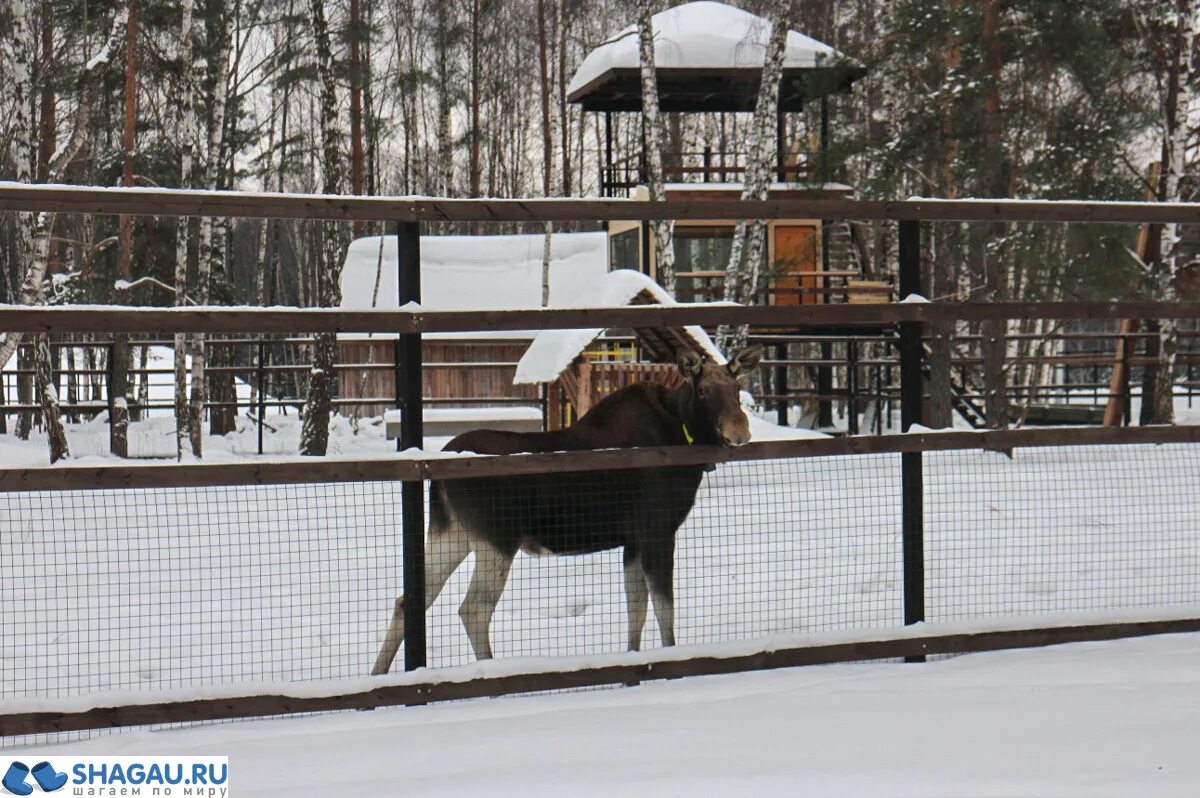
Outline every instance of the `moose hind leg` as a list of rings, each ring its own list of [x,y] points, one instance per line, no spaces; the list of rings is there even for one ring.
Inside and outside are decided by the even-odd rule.
[[[668,551],[658,556],[649,557],[643,556],[643,562],[663,646],[675,646],[674,626],[675,620],[673,584],[673,552]]]
[[[469,540],[457,524],[448,524],[442,527],[431,527],[425,550],[426,573],[425,598],[425,610],[430,609],[448,579],[470,552]],[[395,600],[392,618],[371,674],[382,675],[389,671],[404,637],[404,599],[401,595]]]
[[[492,659],[489,631],[490,623],[496,606],[504,590],[512,563],[512,556],[502,553],[486,543],[478,543],[475,548],[475,563],[473,576],[466,596],[459,610],[460,615],[477,660]]]
[[[624,552],[624,583],[627,606],[628,628],[628,651],[640,651],[641,638],[647,615],[648,596],[646,575],[639,555],[636,549],[626,545]]]

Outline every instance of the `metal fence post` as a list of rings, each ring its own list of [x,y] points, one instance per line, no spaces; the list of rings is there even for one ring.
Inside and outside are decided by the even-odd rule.
[[[257,345],[257,356],[256,373],[258,393],[257,410],[258,417],[257,434],[257,452],[261,455],[264,451],[264,428],[266,402],[265,398],[266,386],[266,377],[264,356],[265,352],[264,338],[260,335]]]
[[[902,533],[904,600],[904,625],[922,622],[925,617],[925,589],[923,523],[923,473],[922,452],[902,453]],[[906,433],[912,425],[923,423],[922,325],[918,322],[903,322],[899,324],[901,380],[901,430]],[[919,221],[900,221],[899,226],[899,284],[901,297],[921,293],[921,278],[920,259],[921,234]],[[910,657],[907,661],[923,661],[925,657]]]
[[[426,653],[424,531],[424,485],[422,481],[409,481],[402,485],[403,584],[405,633],[404,638],[404,669],[408,671],[426,667]],[[401,413],[400,450],[423,446],[422,368],[422,337],[420,333],[406,333],[398,336],[399,361],[397,367],[399,394],[396,399]],[[401,307],[408,302],[421,302],[420,260],[420,222],[401,222],[398,227],[398,300]]]

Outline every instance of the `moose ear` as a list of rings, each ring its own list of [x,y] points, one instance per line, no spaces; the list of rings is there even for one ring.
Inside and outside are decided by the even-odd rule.
[[[677,363],[680,372],[685,379],[690,379],[699,374],[702,366],[703,360],[700,355],[691,350],[684,349],[679,353]]]
[[[740,380],[748,376],[757,366],[763,357],[764,349],[760,344],[740,349],[730,360],[728,367],[732,375]]]

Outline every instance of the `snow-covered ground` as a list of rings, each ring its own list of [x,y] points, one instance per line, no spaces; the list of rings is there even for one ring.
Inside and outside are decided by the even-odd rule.
[[[1181,635],[980,654],[921,664],[853,664],[693,679],[621,689],[227,724],[171,731],[133,731],[58,746],[38,746],[27,755],[229,755],[231,787],[241,794],[272,796],[384,795],[659,796],[802,795],[877,798],[944,796],[1076,798],[1196,795],[1196,752],[1200,747],[1200,635]]]

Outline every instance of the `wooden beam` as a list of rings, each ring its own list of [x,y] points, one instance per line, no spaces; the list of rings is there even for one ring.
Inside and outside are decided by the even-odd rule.
[[[865,201],[845,199],[801,199],[750,201],[735,199],[679,200],[656,202],[610,199],[455,199],[292,194],[23,184],[0,182],[0,211],[79,213],[108,215],[191,216],[397,221],[479,222],[614,221],[713,219],[722,220],[796,218],[1017,222],[1164,223],[1200,224],[1200,203],[1101,202],[1024,200],[941,200]]]
[[[946,633],[912,637],[881,631],[878,638],[859,642],[822,644],[722,657],[711,656],[592,667],[574,670],[476,678],[468,681],[439,681],[434,670],[427,681],[381,686],[374,689],[320,697],[299,697],[277,694],[163,702],[104,707],[77,712],[25,712],[0,715],[0,737],[165,723],[205,721],[351,709],[363,709],[605,685],[833,663],[955,653],[970,653],[1200,631],[1200,618],[1153,621],[1131,621],[968,633]]]
[[[205,486],[454,479],[739,462],[798,458],[966,450],[1005,450],[1026,447],[1200,443],[1200,426],[1150,426],[1146,427],[1101,427],[958,431],[754,442],[735,449],[714,446],[653,447],[496,456],[447,456],[350,461],[311,458],[282,462],[253,461],[244,463],[164,464],[0,469],[0,492],[55,490],[130,489]]]
[[[726,305],[631,306],[616,308],[553,308],[479,311],[387,310],[198,308],[44,307],[0,306],[0,330],[8,332],[89,333],[116,332],[166,334],[181,332],[268,334],[289,333],[377,333],[503,331],[550,329],[681,327],[688,325],[713,326],[729,324],[795,328],[810,325],[889,325],[902,322],[971,321],[1007,319],[1047,319],[1200,318],[1200,302],[1119,301],[1111,302],[886,303],[869,305],[742,306]]]

